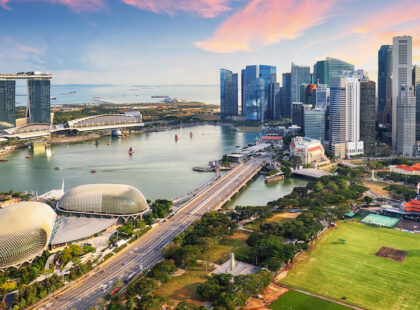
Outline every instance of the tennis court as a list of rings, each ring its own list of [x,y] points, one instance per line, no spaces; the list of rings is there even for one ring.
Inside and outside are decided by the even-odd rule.
[[[367,224],[371,224],[379,226],[389,227],[391,228],[395,226],[400,220],[399,218],[389,217],[371,213],[362,219],[361,222]]]

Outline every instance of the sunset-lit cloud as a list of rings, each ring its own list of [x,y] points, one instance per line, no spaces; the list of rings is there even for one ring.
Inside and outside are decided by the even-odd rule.
[[[294,39],[303,34],[304,30],[322,23],[327,17],[329,13],[338,0],[321,0],[317,1],[309,0],[252,0],[246,7],[237,12],[223,23],[216,31],[212,37],[200,42],[195,42],[196,46],[205,50],[220,53],[230,53],[240,51],[251,51],[267,45],[275,44],[288,39]]]
[[[25,2],[48,2],[52,4],[58,4],[68,6],[72,10],[76,12],[92,11],[96,11],[100,9],[105,8],[105,4],[103,0],[0,0],[0,6],[8,10],[12,10],[12,3]]]
[[[217,16],[223,12],[229,11],[232,9],[227,5],[229,0],[176,0],[178,1],[170,0],[120,0],[127,4],[143,10],[147,10],[156,13],[164,13],[172,15],[177,11],[191,12],[203,17],[208,18],[212,18]]]
[[[406,1],[402,1],[381,9],[374,12],[368,12],[369,16],[365,16],[364,21],[358,21],[357,25],[354,26],[352,30],[357,33],[364,34],[374,31],[381,31],[384,29],[392,28],[411,22],[416,21],[420,21],[420,2],[417,0],[408,0]]]

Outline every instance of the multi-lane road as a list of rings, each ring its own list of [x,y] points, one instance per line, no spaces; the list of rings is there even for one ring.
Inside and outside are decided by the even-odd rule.
[[[170,218],[163,222],[143,237],[140,241],[136,243],[128,250],[118,256],[93,275],[85,280],[70,287],[60,295],[55,297],[48,297],[43,304],[48,304],[47,309],[55,309],[60,310],[77,308],[75,309],[80,310],[87,309],[91,306],[96,304],[98,299],[104,296],[104,292],[101,288],[104,284],[110,287],[118,278],[125,279],[131,275],[140,273],[144,268],[150,268],[162,259],[161,254],[162,248],[171,242],[175,236],[184,230],[191,224],[205,213],[221,206],[261,169],[261,160],[257,159],[252,159],[244,163],[238,165],[184,205]]]

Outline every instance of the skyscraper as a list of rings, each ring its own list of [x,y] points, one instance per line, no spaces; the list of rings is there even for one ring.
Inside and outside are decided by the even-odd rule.
[[[420,139],[420,85],[418,85],[416,89],[416,140],[419,141]]]
[[[413,155],[413,151],[416,141],[416,99],[414,95],[414,89],[412,85],[407,86],[405,85],[401,85],[398,98],[397,96],[397,106],[396,137],[397,135],[396,148],[397,154],[403,156],[410,157]]]
[[[257,78],[250,82],[245,89],[245,94],[244,115],[246,116],[246,120],[259,121],[264,121],[264,115],[265,113],[264,108],[266,105],[265,82],[262,78]]]
[[[386,124],[390,125],[392,121],[392,45],[382,45],[378,53],[378,98],[377,119],[380,124]]]
[[[317,62],[314,66],[314,84],[326,84],[330,88],[330,82],[331,78],[340,76],[343,71],[354,71],[354,65],[335,58],[327,57],[326,60],[322,60]]]
[[[310,68],[305,66],[299,66],[292,63],[291,68],[291,92],[290,94],[291,102],[302,102],[300,96],[300,85],[303,84],[311,84],[311,80],[312,80],[310,72]]]
[[[28,105],[26,113],[28,118],[31,123],[50,123],[50,79],[31,79],[27,80],[28,90]]]
[[[245,67],[247,68],[241,71],[242,81],[241,80],[242,89],[241,93],[242,99],[242,105],[244,106],[246,101],[245,96],[246,91],[250,84],[253,83],[256,78],[262,78],[265,83],[265,95],[266,97],[263,103],[265,105],[262,109],[264,112],[263,119],[271,119],[274,115],[270,115],[271,111],[269,107],[273,107],[276,103],[269,100],[275,100],[275,96],[270,97],[270,84],[274,84],[277,82],[276,71],[276,66],[258,65],[252,65]],[[272,86],[274,90],[277,86]],[[243,111],[247,110],[243,106]]]
[[[292,125],[296,125],[302,128],[303,130],[304,114],[304,107],[302,103],[300,102],[293,102],[292,105]]]
[[[392,65],[392,146],[395,151],[397,148],[397,140],[401,138],[397,136],[397,115],[398,111],[397,104],[398,106],[397,98],[401,89],[402,84],[406,86],[412,85],[412,40],[411,36],[399,36],[393,38]]]
[[[328,88],[326,84],[318,84],[316,89],[316,93],[315,106],[316,108],[325,109],[326,109],[329,104],[330,98],[330,88]]]
[[[326,139],[326,109],[305,109],[304,112],[304,133],[305,137],[319,140],[323,143]]]
[[[375,108],[376,98],[375,100],[376,92],[376,84],[374,81],[362,80],[360,83],[360,138],[364,143],[364,153],[370,156],[375,154],[376,144],[376,121]]]
[[[284,118],[290,118],[291,116],[291,73],[283,73],[282,78],[281,98],[282,110],[282,114]]]
[[[0,122],[5,122],[12,125],[15,125],[16,116],[15,109],[15,90],[16,84],[15,80],[3,79],[5,80],[0,80]]]
[[[220,82],[221,118],[223,120],[229,116],[234,116],[238,115],[238,75],[234,74],[230,71],[225,69],[220,69]]]
[[[279,83],[270,83],[268,87],[268,119],[275,120],[277,120],[281,118],[280,104],[280,87]]]
[[[412,71],[412,81],[415,91],[416,91],[417,86],[420,85],[420,66],[418,65],[414,65]]]
[[[365,75],[359,72],[354,72],[349,76],[335,77],[331,79],[330,100],[330,147],[337,157],[343,158],[344,156],[348,158],[354,155],[363,154],[363,141],[360,140],[360,84],[359,80]]]

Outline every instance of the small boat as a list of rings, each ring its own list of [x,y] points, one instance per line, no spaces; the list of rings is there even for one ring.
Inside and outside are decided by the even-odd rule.
[[[177,133],[175,136],[175,141],[179,141],[177,140],[179,139]]]
[[[69,90],[68,92],[69,94],[73,94],[78,93],[74,90]]]
[[[193,136],[193,133],[191,131],[190,133],[190,138],[194,137]]]
[[[52,96],[50,96],[50,100],[56,100],[56,97]]]
[[[29,155],[25,157],[28,159],[32,159],[33,157]]]
[[[60,170],[60,168],[56,166],[55,168],[54,166],[54,170]]]
[[[131,155],[134,153],[133,149],[131,148],[133,147],[129,147],[128,154]]]
[[[91,170],[90,173],[93,173],[91,174],[98,172],[95,170]]]
[[[8,162],[8,159],[0,159],[0,162]]]

